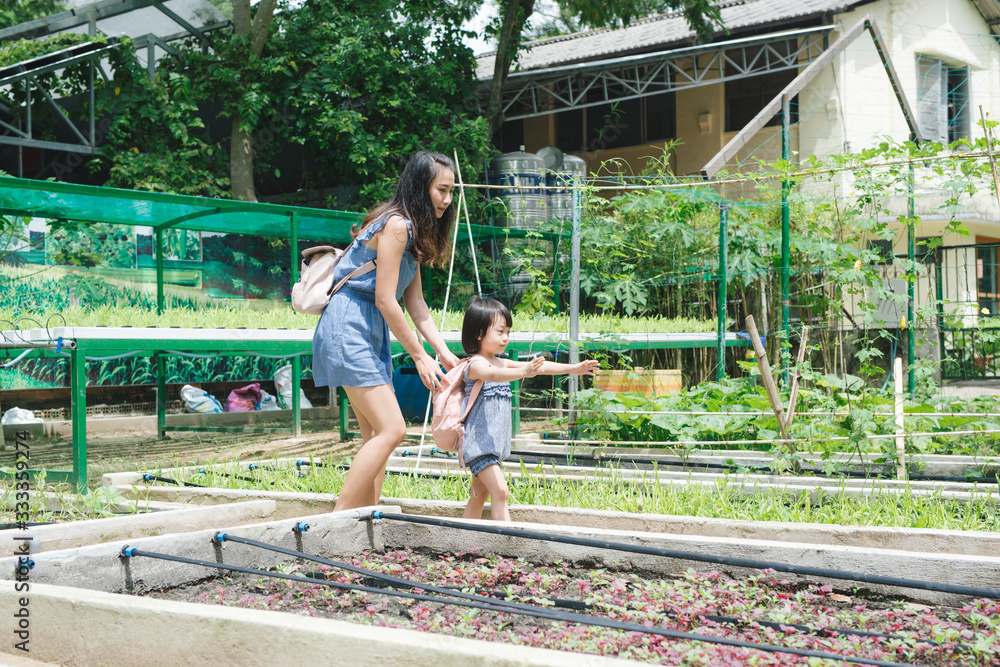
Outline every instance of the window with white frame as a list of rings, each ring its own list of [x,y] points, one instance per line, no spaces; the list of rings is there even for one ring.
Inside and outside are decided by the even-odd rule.
[[[971,136],[970,119],[970,71],[968,66],[957,65],[919,53],[916,60],[917,70],[917,116],[923,139],[942,142],[951,142]]]

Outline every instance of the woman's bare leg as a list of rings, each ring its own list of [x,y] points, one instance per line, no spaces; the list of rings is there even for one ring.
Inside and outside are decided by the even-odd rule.
[[[381,482],[387,460],[394,449],[401,444],[405,435],[405,424],[394,393],[389,385],[379,385],[372,387],[344,387],[360,424],[368,424],[371,434],[355,457],[351,466],[335,507],[336,511],[378,504],[381,489]]]
[[[478,476],[474,476],[471,483],[470,497],[463,513],[463,518],[480,519],[482,518],[483,507],[489,495],[487,488],[480,480]]]
[[[491,512],[491,518],[496,521],[511,521],[508,504],[509,491],[501,469],[499,465],[490,465],[479,473],[477,477],[486,488],[490,496]]]
[[[366,418],[355,410],[355,416],[359,424],[359,429],[361,433],[363,443],[367,443],[371,439],[374,434],[373,428]],[[380,498],[382,485],[384,477],[384,467],[376,476],[373,486],[373,491],[375,500],[373,504],[378,504]]]

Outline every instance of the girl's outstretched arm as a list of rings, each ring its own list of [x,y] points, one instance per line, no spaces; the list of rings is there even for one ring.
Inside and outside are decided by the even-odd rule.
[[[482,380],[488,382],[510,382],[537,375],[544,362],[541,358],[537,357],[529,362],[523,363],[505,360],[505,366],[490,365],[486,360],[476,356],[469,366],[467,371],[468,377],[474,380]]]
[[[545,375],[587,375],[592,376],[600,364],[597,360],[587,360],[574,364],[569,364],[545,361],[542,362],[537,373]],[[537,359],[541,359],[541,357],[535,356],[529,362],[509,361],[509,366],[516,367],[532,363]]]

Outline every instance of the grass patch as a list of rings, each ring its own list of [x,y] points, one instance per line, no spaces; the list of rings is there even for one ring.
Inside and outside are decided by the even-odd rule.
[[[691,485],[664,486],[650,473],[637,479],[625,478],[614,468],[609,468],[602,479],[580,481],[563,479],[541,465],[531,468],[522,465],[521,478],[510,478],[511,503],[741,520],[984,531],[1000,531],[995,500],[985,493],[967,503],[943,498],[939,495],[879,494],[869,497],[858,497],[833,490],[817,493],[805,490],[793,495],[766,489],[748,490],[736,476],[722,478],[713,486]],[[330,459],[322,459],[325,466],[279,467],[277,463],[250,470],[247,464],[232,463],[185,477],[186,481],[213,487],[338,494],[347,472]],[[469,492],[469,478],[466,474],[452,473],[437,478],[406,475],[386,475],[382,497],[467,501]]]

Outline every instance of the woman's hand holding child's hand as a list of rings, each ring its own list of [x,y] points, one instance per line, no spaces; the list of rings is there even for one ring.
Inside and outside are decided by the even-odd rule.
[[[544,362],[544,358],[540,356],[535,356],[523,366],[524,372],[524,377],[535,377],[540,372]]]
[[[577,363],[570,372],[573,375],[585,375],[594,376],[594,370],[598,368],[600,364],[597,360],[588,360]]]

